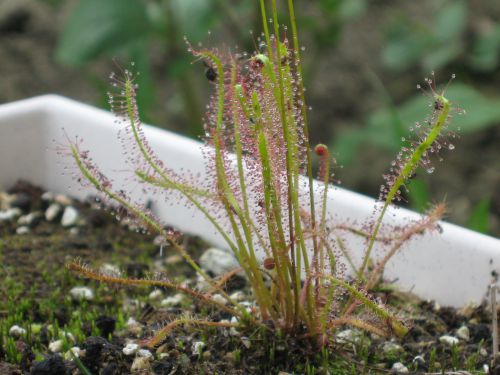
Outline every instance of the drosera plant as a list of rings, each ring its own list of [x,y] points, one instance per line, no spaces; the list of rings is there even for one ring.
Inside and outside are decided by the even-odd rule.
[[[401,199],[401,191],[419,166],[431,168],[429,158],[446,144],[446,129],[451,117],[452,104],[444,95],[436,90],[434,77],[427,80],[432,98],[432,114],[419,127],[414,140],[406,141],[387,175],[380,196],[382,203],[366,230],[331,224],[327,212],[328,197],[335,192],[331,185],[334,162],[326,145],[309,146],[308,107],[305,100],[301,66],[301,52],[295,20],[293,1],[287,0],[290,29],[279,24],[276,0],[260,1],[263,28],[258,51],[248,55],[213,49],[195,49],[187,42],[188,50],[210,70],[215,89],[204,121],[205,137],[206,178],[202,181],[186,172],[179,174],[164,164],[150,147],[143,131],[136,102],[137,89],[134,73],[128,69],[110,77],[116,91],[109,94],[111,107],[124,127],[122,138],[135,179],[151,194],[177,194],[203,214],[224,240],[239,262],[240,268],[216,279],[209,276],[177,241],[177,232],[166,228],[147,208],[131,199],[122,187],[116,188],[94,162],[78,137],[60,152],[72,155],[76,164],[79,181],[91,186],[105,199],[119,205],[120,215],[135,219],[146,231],[158,233],[211,287],[208,292],[191,289],[160,276],[138,279],[101,274],[79,261],[71,262],[67,267],[82,276],[106,282],[127,285],[143,285],[173,289],[237,317],[236,323],[186,317],[170,322],[147,342],[149,346],[156,346],[175,328],[184,325],[216,327],[262,327],[264,331],[311,341],[319,348],[328,346],[335,331],[344,326],[352,326],[381,336],[406,335],[407,329],[401,320],[385,306],[371,297],[368,292],[378,282],[389,259],[412,237],[437,228],[437,222],[444,213],[444,205],[438,205],[419,221],[397,232],[381,235],[383,218],[393,201]],[[354,278],[349,278],[342,261],[349,250],[334,230],[349,231],[367,239],[361,265],[352,264]],[[249,310],[232,299],[224,289],[224,284],[239,271],[245,273],[252,290],[256,308]],[[386,252],[372,268],[368,267],[376,243],[387,246]],[[314,180],[313,160],[316,156],[319,160],[318,182]],[[216,292],[226,301],[211,297]]]

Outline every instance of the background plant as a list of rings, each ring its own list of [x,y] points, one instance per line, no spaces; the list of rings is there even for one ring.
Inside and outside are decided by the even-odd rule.
[[[155,86],[154,77],[159,69],[164,70],[168,80],[175,83],[178,90],[175,94],[182,106],[178,111],[180,120],[187,125],[179,130],[195,138],[201,132],[200,120],[204,89],[189,69],[189,57],[182,53],[182,35],[186,35],[195,40],[205,40],[207,35],[207,30],[223,30],[226,42],[246,40],[242,48],[247,49],[252,46],[251,39],[247,38],[249,29],[259,29],[259,10],[257,2],[238,1],[231,5],[221,0],[200,1],[194,0],[155,0],[151,1],[131,0],[125,2],[117,0],[103,2],[90,0],[78,2],[69,16],[60,37],[55,57],[64,64],[74,67],[85,67],[102,56],[108,57],[119,56],[126,60],[135,61],[142,75],[137,78],[142,88],[137,97],[145,121],[160,122],[154,111],[158,104],[155,99],[160,88]],[[363,1],[321,0],[315,8],[329,15],[318,25],[317,18],[314,14],[303,16],[302,24],[311,31],[312,36],[319,46],[318,53],[326,46],[334,46],[340,35],[343,23],[363,11]],[[161,68],[155,64],[151,55],[151,50],[165,62]],[[243,19],[250,20],[242,23]]]
[[[426,11],[433,17],[420,17],[394,3],[382,14],[387,25],[382,32],[380,61],[356,78],[369,88],[362,95],[356,110],[351,116],[348,102],[330,106],[336,111],[332,113],[315,92],[315,82],[326,82],[322,77],[330,71],[321,66],[343,53],[342,38],[346,28],[351,33],[368,13],[378,16],[366,1],[323,0],[306,6],[299,2],[298,22],[306,37],[308,48],[304,69],[305,83],[312,89],[311,102],[316,110],[313,114],[312,138],[331,144],[340,164],[351,165],[362,173],[363,144],[386,151],[387,160],[398,149],[400,138],[408,135],[408,126],[425,116],[425,107],[415,101],[425,101],[417,92],[412,99],[407,89],[411,80],[397,87],[392,80],[397,81],[416,68],[423,75],[432,70],[458,71],[465,83],[454,85],[452,95],[461,102],[474,103],[470,116],[458,119],[456,126],[466,133],[485,133],[487,129],[498,125],[499,117],[495,95],[480,89],[482,77],[493,76],[498,64],[499,25],[492,20],[477,20],[478,7],[472,8],[466,1],[436,1]],[[180,53],[179,36],[185,34],[196,40],[206,39],[206,30],[224,30],[226,42],[230,45],[247,33],[247,29],[258,30],[258,4],[244,1],[236,2],[231,9],[222,2],[170,1],[141,2],[137,0],[124,3],[110,1],[103,11],[90,1],[81,1],[72,14],[61,36],[57,55],[62,62],[74,66],[87,66],[101,55],[121,55],[126,60],[135,60],[143,77],[138,77],[142,88],[137,98],[146,121],[163,123],[157,99],[164,89],[155,85],[160,59],[151,55],[164,55],[167,79],[170,83],[175,82],[169,102],[170,124],[179,124],[175,128],[192,136],[200,134],[199,121],[201,113],[192,109],[201,107],[206,90],[202,81],[189,74],[186,56]],[[413,208],[422,212],[428,207],[427,199],[434,192],[447,189],[446,179],[433,183],[424,177],[418,175],[406,198]],[[347,186],[374,195],[377,187],[376,177],[382,172],[382,162],[374,175],[354,178],[353,174],[341,177]],[[479,204],[482,199],[490,201],[490,210],[485,211],[483,231],[496,226],[491,216],[497,211],[497,202],[492,199],[494,189],[486,190],[483,185],[480,195],[468,193],[474,204]],[[460,212],[450,212],[452,219],[463,224],[472,223]],[[370,107],[371,96],[377,96],[378,108]],[[124,33],[124,23],[142,26],[138,29],[133,27]],[[459,192],[446,197],[452,200],[459,199]],[[81,33],[82,29],[93,29],[95,33]],[[332,119],[348,122],[348,128]],[[399,102],[400,97],[409,98],[406,103]],[[251,44],[247,42],[242,48],[248,49]],[[111,25],[101,29],[95,25]],[[316,123],[324,125],[318,131]],[[472,215],[473,205],[466,215]],[[384,87],[382,80],[391,86]],[[391,134],[382,138],[379,134]],[[101,80],[94,76],[93,82]],[[318,137],[319,132],[327,137]],[[198,22],[187,22],[194,18]]]
[[[110,93],[110,104],[127,129],[122,139],[136,178],[149,192],[177,194],[204,214],[234,253],[251,285],[258,311],[248,311],[233,301],[223,289],[223,284],[236,270],[218,280],[210,278],[177,242],[175,233],[165,229],[146,208],[132,201],[124,190],[118,190],[81,147],[79,139],[60,151],[70,153],[87,183],[95,188],[106,198],[120,205],[122,213],[136,219],[147,231],[159,233],[211,287],[226,299],[228,306],[206,293],[193,290],[164,279],[130,279],[99,274],[77,261],[68,266],[84,276],[111,283],[159,286],[178,290],[232,314],[245,326],[271,322],[271,328],[296,337],[311,338],[320,347],[327,345],[329,334],[340,326],[349,325],[382,335],[404,335],[407,330],[393,314],[365,293],[379,281],[386,263],[409,239],[435,227],[444,210],[440,204],[418,223],[381,237],[382,222],[386,211],[394,200],[400,200],[402,191],[419,166],[429,171],[434,169],[429,158],[455,146],[449,140],[455,135],[446,129],[452,114],[452,104],[436,89],[434,75],[428,81],[433,108],[432,114],[416,127],[413,138],[405,142],[385,179],[380,195],[383,204],[365,228],[357,229],[341,225],[332,229],[328,223],[326,210],[331,178],[331,157],[325,144],[316,145],[314,152],[319,158],[319,186],[315,188],[308,125],[308,107],[305,102],[302,76],[301,53],[292,0],[287,3],[291,30],[279,23],[277,4],[274,0],[270,2],[271,17],[269,21],[264,1],[260,2],[264,33],[257,40],[260,49],[250,56],[217,49],[195,49],[188,42],[188,50],[210,69],[209,79],[215,83],[215,92],[209,105],[204,124],[208,178],[201,182],[188,174],[179,175],[157,158],[143,134],[136,101],[137,85],[134,74],[128,70],[111,77],[116,93]],[[353,264],[354,283],[348,282],[342,267],[340,254],[347,251],[336,230],[351,232],[366,238],[367,242],[360,265]],[[168,324],[148,345],[155,345],[176,326],[188,323],[209,326],[230,326],[234,324],[185,317]],[[376,241],[388,247],[370,271],[367,267]],[[315,191],[319,189],[321,198],[316,202]],[[360,316],[359,305],[364,307]]]
[[[498,98],[498,50],[495,46],[499,9],[495,2],[461,2],[453,0],[421,0],[417,6],[404,0],[391,0],[384,2],[322,0],[314,2],[298,2],[297,20],[307,52],[304,61],[304,79],[311,107],[311,136],[313,143],[323,142],[330,146],[346,132],[345,143],[350,140],[349,133],[366,125],[371,114],[390,106],[376,81],[381,81],[394,106],[398,108],[411,98],[421,96],[414,89],[414,84],[431,70],[439,71],[442,78],[458,72],[460,83],[472,88],[494,104]],[[85,22],[68,22],[68,18],[83,0],[4,0],[0,5],[0,54],[3,76],[0,102],[7,102],[50,92],[57,93],[95,105],[106,106],[104,77],[114,68],[109,55],[124,61],[135,60],[139,66],[139,57],[129,56],[122,35],[135,38],[123,29],[112,33],[107,43],[111,45],[109,54],[103,49],[95,56],[70,67],[60,59],[56,59],[56,41],[62,41],[72,23],[81,30],[72,36],[99,35],[88,30],[102,30],[91,17]],[[470,133],[459,141],[465,151],[453,155],[447,162],[454,167],[445,170],[438,176],[417,175],[414,185],[423,185],[428,195],[447,200],[453,208],[448,215],[450,221],[465,225],[474,207],[483,199],[490,199],[490,208],[486,216],[491,234],[499,234],[499,201],[494,193],[498,186],[494,139],[498,138],[499,120],[493,117],[488,126]],[[147,32],[142,39],[148,66],[140,68],[142,79],[149,75],[153,91],[142,81],[140,94],[154,99],[140,104],[145,121],[190,134],[199,134],[201,110],[194,121],[195,128],[189,128],[186,116],[194,111],[184,111],[185,103],[177,73],[183,71],[193,83],[194,93],[198,98],[198,108],[202,108],[210,87],[204,79],[202,63],[191,68],[179,59],[187,58],[182,47],[172,54],[167,52],[171,32],[165,28],[165,33]],[[240,47],[245,50],[252,50],[252,38],[248,38],[248,30],[257,30],[259,20],[256,1],[236,0],[231,3],[238,10],[237,19],[245,38],[240,38],[230,23],[232,18],[210,1],[191,1],[190,17],[198,19],[196,12],[204,12],[209,24],[182,22],[178,23],[178,42],[184,34],[197,41],[210,39],[225,40],[228,46],[234,46],[236,40],[245,41]],[[417,53],[412,52],[412,61],[399,69],[382,62],[382,54],[399,30],[393,30],[396,24],[407,25],[406,34],[432,34],[439,30],[458,29],[452,44],[460,46],[459,52],[446,59],[441,67],[426,65],[427,55],[447,50],[447,43],[434,43],[430,37],[421,37]],[[345,173],[338,171],[338,178],[347,188],[373,196],[377,195],[379,179],[394,152],[376,146],[366,135]],[[162,6],[151,6],[152,0],[140,0],[138,5],[148,9],[148,15],[156,19],[168,18]],[[491,62],[486,69],[471,61],[471,56],[479,54]],[[94,16],[99,20],[108,13],[100,10],[100,5],[94,8]],[[330,147],[332,154],[340,160],[347,154]],[[365,168],[375,152],[379,161]],[[467,118],[483,111],[477,111],[471,106]],[[446,11],[464,6],[465,12]],[[72,46],[85,45],[78,37]],[[442,13],[459,14],[459,18],[441,15]],[[421,113],[414,120],[422,119],[425,109],[420,107]],[[333,93],[343,93],[332,102]],[[416,202],[412,207],[427,207]],[[116,21],[107,19],[106,24],[111,25]],[[390,124],[396,126],[397,122],[391,119]],[[169,0],[174,8],[176,0]],[[426,194],[419,194],[421,202]],[[406,54],[393,54],[402,58]],[[414,197],[407,197],[411,204]]]

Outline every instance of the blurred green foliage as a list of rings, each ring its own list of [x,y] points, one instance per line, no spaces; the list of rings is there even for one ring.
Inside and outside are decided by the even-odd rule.
[[[194,43],[206,40],[208,30],[222,30],[227,43],[250,39],[248,33],[253,27],[260,29],[260,15],[258,11],[258,2],[241,0],[230,3],[224,0],[80,0],[71,12],[61,33],[56,54],[58,61],[70,66],[84,68],[91,62],[103,56],[108,58],[117,57],[124,61],[134,61],[140,74],[137,79],[140,86],[138,101],[144,121],[156,122],[151,113],[159,105],[155,101],[159,89],[154,81],[153,65],[151,61],[151,55],[162,56],[166,77],[180,89],[176,94],[182,104],[181,112],[186,116],[187,128],[185,132],[192,137],[201,134],[201,110],[205,100],[200,97],[205,90],[190,72],[190,62],[194,59],[187,53],[183,40],[184,35]],[[366,8],[366,0],[319,0],[310,12],[298,12],[300,27],[307,29],[313,37],[319,53],[326,48],[331,48],[338,40],[344,23],[364,12]],[[324,13],[323,22],[317,23],[317,12]],[[243,50],[253,49],[252,44],[240,45]],[[50,2],[60,0],[41,0]]]
[[[183,40],[184,34],[195,44],[208,38],[208,29],[217,32],[217,40],[223,39],[227,44],[250,40],[248,30],[260,30],[260,16],[256,0],[80,0],[72,10],[60,35],[56,56],[58,60],[70,66],[87,69],[90,63],[100,58],[109,59],[115,57],[124,62],[135,61],[140,87],[138,100],[142,118],[147,122],[162,124],[154,116],[154,109],[164,107],[158,103],[159,92],[164,89],[157,85],[158,69],[174,87],[172,94],[187,135],[194,136],[201,134],[201,119],[208,85],[203,78],[203,67],[199,67],[199,74],[193,74],[192,57],[186,50]],[[484,24],[470,32],[471,4],[465,0],[436,0],[431,3],[434,10],[427,18],[415,17],[402,8],[388,6],[389,20],[383,34],[380,63],[388,72],[401,74],[417,70],[423,76],[432,71],[456,71],[464,82],[474,82],[474,76],[494,73],[500,67],[500,24],[492,22]],[[396,107],[395,99],[374,72],[368,72],[369,79],[382,101],[382,106],[365,117],[363,127],[353,127],[336,136],[332,146],[341,164],[348,165],[362,150],[362,145],[367,144],[395,153],[401,147],[401,137],[409,137],[409,128],[417,121],[422,121],[429,114],[428,105],[431,100],[419,92]],[[319,0],[314,2],[296,2],[299,27],[308,42],[312,45],[305,57],[305,78],[312,77],[325,52],[335,50],[345,27],[358,18],[368,14],[372,5],[366,0]],[[480,131],[500,122],[500,97],[487,97],[472,84],[453,82],[446,94],[454,103],[465,106],[467,116],[456,115],[452,125],[462,134]],[[411,184],[409,199],[412,208],[422,211],[428,206],[429,190],[424,181],[417,178]],[[477,207],[470,221],[472,227],[485,229],[478,217],[486,209],[484,204]],[[99,78],[91,77],[102,93],[107,85]],[[253,50],[253,43],[239,44],[240,50]],[[66,0],[39,0],[58,6]]]
[[[491,213],[491,198],[482,198],[473,208],[465,223],[465,226],[470,229],[486,234],[491,234],[489,217]],[[417,177],[410,182],[408,189],[407,194],[411,208],[418,212],[425,213],[430,207],[430,195],[429,188],[424,180]]]
[[[213,12],[213,6],[218,6],[209,1],[186,0],[156,1],[128,0],[80,0],[71,13],[61,34],[56,54],[58,60],[68,65],[76,67],[84,67],[90,62],[102,56],[119,58],[125,61],[134,61],[140,74],[136,79],[141,88],[139,92],[138,102],[143,111],[142,115],[145,121],[152,121],[151,110],[157,106],[155,100],[158,88],[154,81],[153,75],[152,51],[163,57],[165,73],[171,79],[178,83],[179,94],[184,104],[183,112],[187,117],[187,133],[192,136],[200,135],[202,105],[198,93],[199,89],[187,73],[192,57],[186,51],[182,35],[188,35],[191,40],[202,40],[207,36],[207,31],[222,18]]]
[[[349,164],[359,153],[363,144],[370,144],[393,153],[397,152],[401,146],[401,139],[411,137],[410,129],[418,121],[422,121],[430,112],[429,106],[434,105],[431,99],[419,93],[397,108],[390,103],[384,108],[380,109],[368,116],[364,127],[351,129],[340,135],[334,142],[333,149],[337,150],[339,156],[338,161],[343,164]],[[465,103],[467,107],[466,114],[460,112],[453,114],[452,130],[463,136],[493,126],[497,126],[500,121],[500,98],[489,98],[483,95],[472,86],[460,83],[452,83],[447,91],[447,97],[451,98],[455,103]],[[409,204],[413,209],[423,213],[428,208],[430,193],[425,181],[417,177],[410,183],[408,196]],[[467,224],[469,228],[488,234],[487,218],[489,213],[489,206],[482,201],[475,208]]]
[[[419,212],[424,212],[429,209],[430,196],[428,187],[424,181],[415,177],[409,184],[408,196],[411,203],[411,207],[415,210]]]
[[[457,57],[464,49],[462,34],[464,33],[467,19],[467,9],[465,1],[456,0],[445,5],[434,17],[430,25],[419,23],[407,15],[403,14],[396,18],[389,28],[385,47],[382,52],[382,61],[388,67],[394,70],[402,70],[408,68],[417,63],[421,63],[424,70],[439,69]]]
[[[483,198],[475,205],[469,218],[466,224],[467,227],[473,230],[483,233],[488,234],[489,232],[489,218],[491,202],[490,198]]]
[[[340,163],[347,164],[353,159],[358,152],[360,144],[369,143],[386,150],[393,152],[397,152],[401,146],[401,137],[406,137],[410,135],[410,129],[417,121],[421,121],[427,117],[430,111],[429,106],[433,105],[432,100],[419,92],[413,97],[397,108],[390,105],[375,112],[368,117],[364,127],[348,130],[335,140],[333,148],[338,151]],[[460,134],[464,134],[485,129],[490,126],[498,124],[500,117],[500,98],[491,99],[486,97],[470,85],[459,83],[452,83],[447,91],[447,96],[455,103],[465,103],[467,107],[466,114],[462,116],[460,112],[454,114],[453,129],[458,130]]]
[[[321,51],[335,47],[341,34],[343,26],[348,22],[363,14],[367,9],[367,0],[319,0],[317,3],[317,11],[323,16],[319,18],[317,13],[313,11],[311,15],[306,12],[297,14],[300,29],[309,31],[312,35],[316,48]]]
[[[434,4],[436,12],[425,20],[420,20],[402,11],[394,10],[392,21],[386,30],[386,36],[380,59],[383,66],[389,71],[402,73],[416,69],[427,75],[432,71],[458,69],[461,77],[471,81],[478,76],[495,72],[500,67],[500,24],[492,22],[483,22],[481,27],[471,33],[467,28],[470,21],[470,4],[464,0],[437,0]],[[337,150],[339,163],[346,165],[353,161],[360,151],[363,144],[368,144],[393,153],[398,151],[401,146],[401,139],[411,137],[409,129],[418,121],[423,121],[430,112],[428,106],[433,106],[432,99],[418,92],[412,97],[396,107],[395,100],[386,90],[383,84],[373,72],[368,72],[368,76],[380,97],[384,99],[382,107],[367,116],[362,127],[353,127],[340,134],[333,142],[333,149]],[[457,105],[465,106],[466,116],[454,114],[453,129],[461,135],[483,130],[492,126],[498,126],[500,119],[500,97],[487,97],[470,84],[453,82],[447,91],[447,96]],[[410,207],[422,212],[426,209],[429,201],[429,190],[424,180],[416,178],[411,184],[408,196]],[[486,222],[489,209],[485,199],[476,206],[469,221],[469,226],[475,230],[487,232]]]
[[[97,0],[87,0],[79,3],[70,16],[60,40],[57,56],[60,60],[72,65],[80,65],[87,62],[103,53],[112,55],[124,51],[132,51],[138,48],[152,37],[161,33],[161,25],[148,15],[147,10],[139,0],[109,0],[105,1]]]
[[[467,2],[463,0],[446,1],[438,0],[436,4],[437,12],[431,19],[430,24],[419,22],[405,14],[399,14],[388,28],[385,45],[381,57],[385,66],[395,71],[399,71],[419,65],[423,71],[437,70],[442,68],[458,59],[463,57],[471,69],[478,71],[491,72],[498,67],[500,51],[500,25],[487,25],[478,31],[470,41],[466,34],[469,11]]]

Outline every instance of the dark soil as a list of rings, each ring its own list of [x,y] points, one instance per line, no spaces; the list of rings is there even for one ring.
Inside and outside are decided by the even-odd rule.
[[[140,345],[164,324],[187,313],[216,321],[232,317],[204,306],[197,301],[183,300],[179,306],[163,307],[158,299],[149,297],[150,288],[119,288],[80,279],[66,271],[65,264],[77,257],[96,268],[110,263],[140,278],[159,271],[176,280],[195,284],[195,274],[168,248],[162,258],[152,236],[136,233],[91,202],[80,202],[59,197],[48,200],[42,190],[21,181],[0,198],[1,208],[5,211],[6,205],[19,207],[23,213],[45,211],[50,201],[61,201],[78,209],[81,221],[66,229],[58,221],[34,220],[27,234],[15,234],[19,224],[14,221],[0,223],[0,276],[3,281],[0,288],[0,374],[78,374],[77,365],[68,354],[69,348],[79,346],[81,363],[93,374],[276,374],[280,371],[298,374],[373,374],[394,373],[393,364],[399,362],[415,373],[467,370],[473,373],[482,373],[491,360],[491,315],[484,305],[456,310],[394,291],[388,286],[380,285],[374,292],[376,297],[386,301],[411,328],[409,334],[402,340],[389,340],[353,330],[338,332],[327,348],[319,352],[306,341],[252,331],[231,332],[226,328],[185,327],[172,332],[151,352],[152,358],[141,362],[136,355],[124,355],[123,348],[131,339]],[[95,292],[94,299],[87,301],[71,299],[68,292],[75,286],[88,286]],[[186,237],[183,242],[196,260],[207,246],[197,238]],[[52,354],[48,346],[61,336],[62,330],[73,335],[74,340],[64,340],[62,349]],[[244,280],[232,285],[230,292],[238,290],[250,296]],[[19,337],[8,332],[14,324],[29,330]],[[456,345],[450,345],[442,338],[447,335],[459,337]],[[199,341],[205,343],[200,352],[196,352],[194,344]],[[457,330],[468,331],[469,339],[464,338]],[[175,294],[162,289],[162,297]],[[135,323],[126,323],[129,318],[135,319]],[[141,368],[132,371],[132,365]]]

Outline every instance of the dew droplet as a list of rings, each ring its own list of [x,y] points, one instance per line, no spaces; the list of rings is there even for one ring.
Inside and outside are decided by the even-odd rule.
[[[454,150],[455,148],[455,146],[453,144],[449,144],[448,147],[449,150]]]

